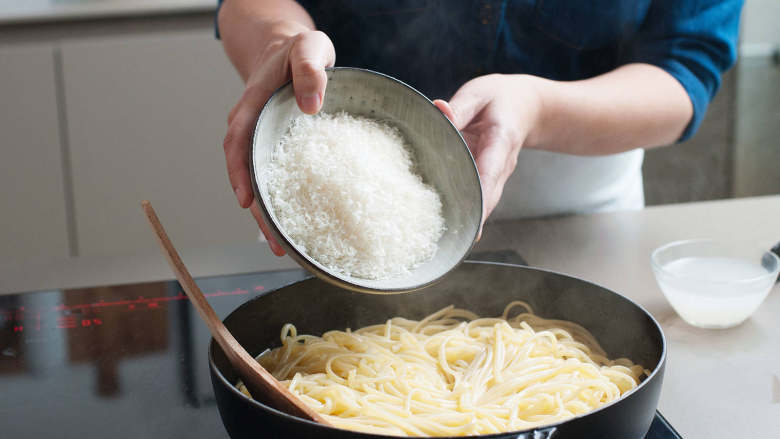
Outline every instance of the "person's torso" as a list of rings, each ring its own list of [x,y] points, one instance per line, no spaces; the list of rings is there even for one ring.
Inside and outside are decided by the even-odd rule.
[[[520,151],[515,171],[506,183],[500,202],[491,215],[491,220],[501,220],[549,216],[570,213],[641,209],[644,205],[644,195],[641,169],[644,155],[644,151],[640,149],[606,156],[584,157],[529,149]]]
[[[400,79],[432,99],[439,98],[448,99],[468,80],[490,73],[524,73],[557,80],[577,80],[602,74],[617,67],[648,11],[650,0],[600,0],[593,2],[565,0],[298,0],[311,15],[317,26],[331,38],[336,50],[336,65],[371,69]],[[608,157],[581,157],[537,151],[522,151],[515,171],[494,214],[493,219],[524,217],[625,207],[641,207],[643,203],[641,177],[642,150]]]
[[[590,2],[571,0],[299,0],[315,20],[316,26],[330,36],[336,49],[337,65],[367,68],[390,75],[410,84],[430,98],[448,99],[463,83],[475,77],[490,73],[524,73],[559,80],[575,80],[594,76],[616,68],[648,11],[650,0],[601,0]]]

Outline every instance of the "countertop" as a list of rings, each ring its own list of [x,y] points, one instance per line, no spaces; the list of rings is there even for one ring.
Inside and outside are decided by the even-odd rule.
[[[703,330],[689,326],[678,317],[663,297],[653,278],[648,257],[654,248],[673,240],[702,237],[721,238],[760,248],[769,248],[780,240],[780,196],[760,197],[651,207],[638,211],[584,215],[546,219],[503,222],[488,225],[476,251],[515,250],[534,266],[581,277],[614,290],[642,304],[661,324],[668,340],[668,362],[659,409],[686,439],[751,438],[780,438],[780,288],[776,285],[759,310],[746,322],[735,328],[723,330]],[[150,253],[144,254],[60,260],[37,266],[16,266],[7,262],[0,265],[0,293],[172,279],[172,275],[163,258],[157,251],[150,233]],[[244,245],[221,248],[181,249],[182,257],[195,276],[274,270],[296,267],[289,258],[274,258],[263,243],[249,242]],[[174,232],[176,224],[166,224]]]
[[[704,330],[690,326],[680,319],[663,297],[653,277],[649,260],[652,250],[670,241],[693,238],[721,238],[760,248],[770,248],[780,240],[780,196],[753,198],[652,207],[640,211],[578,216],[565,218],[502,223],[488,227],[479,248],[513,248],[523,255],[531,265],[581,277],[607,287],[634,300],[650,311],[663,327],[668,343],[668,360],[659,409],[685,439],[754,438],[780,438],[780,286],[776,285],[762,305],[750,319],[738,327],[722,330]]]
[[[0,25],[10,24],[61,21],[117,17],[214,11],[218,0],[0,0]]]

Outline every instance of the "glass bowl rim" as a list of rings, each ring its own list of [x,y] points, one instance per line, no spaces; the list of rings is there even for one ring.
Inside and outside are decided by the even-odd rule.
[[[673,247],[677,247],[691,244],[702,243],[712,243],[729,245],[729,242],[708,238],[702,239],[689,239],[672,241],[658,247],[651,253],[650,257],[651,265],[656,276],[660,273],[671,277],[704,281],[712,283],[725,284],[740,284],[756,282],[768,278],[776,278],[780,272],[780,257],[769,250],[763,250],[762,257],[768,254],[775,259],[776,265],[774,271],[768,271],[764,274],[748,278],[734,280],[718,281],[703,278],[700,276],[684,275],[670,272],[657,262],[658,254]],[[754,249],[758,251],[763,249],[758,248]]]

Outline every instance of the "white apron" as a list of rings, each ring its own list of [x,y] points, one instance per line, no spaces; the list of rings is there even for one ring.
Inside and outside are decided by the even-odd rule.
[[[639,149],[618,154],[603,156],[577,156],[529,149],[519,152],[517,167],[505,186],[500,202],[490,217],[490,221],[546,216],[573,213],[639,209],[644,208],[644,198],[641,168],[645,151]]]

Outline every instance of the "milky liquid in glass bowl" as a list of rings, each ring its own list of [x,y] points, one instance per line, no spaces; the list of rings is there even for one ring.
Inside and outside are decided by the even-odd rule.
[[[726,257],[697,257],[677,258],[654,268],[660,288],[676,312],[687,322],[695,326],[707,328],[727,328],[740,324],[756,310],[768,294],[775,280],[759,262],[754,263],[743,259]]]

